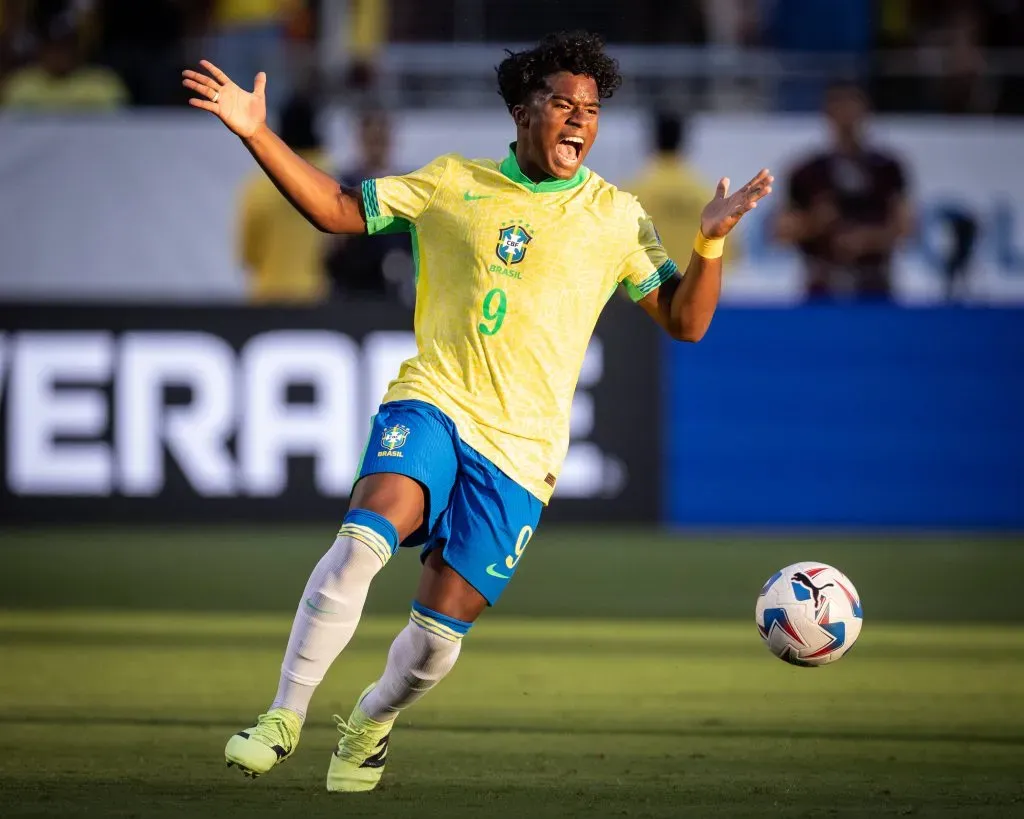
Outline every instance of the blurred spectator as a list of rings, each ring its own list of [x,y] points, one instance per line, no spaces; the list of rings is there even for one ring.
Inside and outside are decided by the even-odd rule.
[[[788,179],[788,201],[775,226],[779,240],[797,246],[805,262],[808,298],[886,300],[891,296],[891,260],[897,244],[911,232],[912,222],[904,170],[898,159],[868,145],[864,133],[869,104],[861,88],[847,83],[836,83],[827,91],[825,112],[831,127],[833,143],[829,149],[811,156],[794,170]]]
[[[332,237],[327,266],[335,292],[344,296],[389,296],[411,306],[414,296],[414,266],[412,258],[410,238],[406,232],[387,235],[349,235]],[[363,180],[401,173],[391,164],[392,128],[387,112],[378,108],[367,108],[360,112],[357,128],[359,158],[354,166],[345,169],[341,175],[341,182],[349,187],[359,187]]]
[[[981,10],[967,4],[953,7],[940,25],[932,33],[931,44],[938,52],[935,68],[935,79],[929,84],[932,108],[944,113],[957,114],[992,112],[995,104],[995,90],[986,76],[986,58],[983,46],[983,23]]]
[[[310,224],[282,195],[261,169],[255,169],[244,186],[240,198],[239,233],[241,261],[249,277],[250,302],[259,305],[282,304],[314,304],[327,298],[330,288],[322,263],[327,237]],[[279,132],[282,140],[313,165],[330,174],[331,169],[317,129],[315,111],[309,100],[303,97],[290,99],[282,111]]]
[[[623,189],[636,196],[654,222],[668,255],[684,268],[689,260],[694,237],[700,222],[701,211],[714,195],[715,185],[702,177],[686,160],[687,125],[683,118],[665,111],[654,114],[652,155],[637,177],[623,185]],[[738,256],[735,241],[732,236],[727,244],[726,260]]]
[[[1024,40],[1024,3],[1019,0],[880,0],[877,37],[876,74],[874,80],[875,100],[883,110],[951,113],[1024,113],[1024,96],[1020,73],[1012,70],[1001,73],[991,62],[991,49],[1019,49]]]
[[[40,34],[37,54],[34,61],[13,71],[5,82],[0,103],[9,110],[60,112],[92,112],[115,110],[129,103],[128,90],[118,75],[110,69],[85,62],[82,57],[81,36],[76,17],[72,12],[64,12],[49,19]]]
[[[379,53],[387,37],[387,27],[389,20],[389,4],[375,0],[349,0],[348,16],[345,27],[345,48],[349,62],[347,83],[353,90],[365,92],[372,88],[376,80]]]
[[[216,65],[241,87],[251,89],[256,74],[263,70],[268,76],[266,90],[268,114],[272,119],[280,114],[282,103],[292,95],[293,87],[287,56],[288,47],[287,38],[291,15],[305,5],[301,0],[199,0],[206,14],[207,36],[203,45],[203,57]]]

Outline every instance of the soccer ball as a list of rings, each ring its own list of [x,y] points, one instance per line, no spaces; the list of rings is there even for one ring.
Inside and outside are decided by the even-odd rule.
[[[765,644],[774,655],[791,664],[801,666],[820,666],[839,660],[853,645],[860,635],[863,613],[859,596],[853,584],[842,572],[827,564],[815,562],[801,562],[786,567],[770,577],[761,590],[756,603],[755,623]]]

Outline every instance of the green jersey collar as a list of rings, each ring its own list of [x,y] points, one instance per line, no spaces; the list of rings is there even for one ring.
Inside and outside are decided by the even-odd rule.
[[[510,146],[510,153],[500,165],[500,172],[511,180],[536,193],[555,192],[567,190],[578,186],[585,182],[589,174],[589,170],[582,165],[573,177],[565,180],[552,178],[545,179],[539,183],[534,183],[522,172],[516,157],[516,143],[512,142]]]

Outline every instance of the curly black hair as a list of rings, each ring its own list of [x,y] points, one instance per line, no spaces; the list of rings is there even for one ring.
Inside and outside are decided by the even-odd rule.
[[[532,93],[545,88],[545,78],[554,73],[564,71],[592,78],[597,83],[599,99],[611,97],[622,81],[617,61],[604,52],[604,42],[600,35],[583,31],[571,31],[547,35],[534,49],[518,52],[506,51],[507,56],[496,69],[500,93],[510,112],[517,105],[524,103]]]

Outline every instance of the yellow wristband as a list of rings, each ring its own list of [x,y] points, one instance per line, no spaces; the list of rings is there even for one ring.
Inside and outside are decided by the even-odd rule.
[[[714,259],[719,258],[723,255],[725,242],[725,238],[709,239],[703,235],[702,231],[699,229],[694,242],[693,250],[700,256],[707,259]]]

